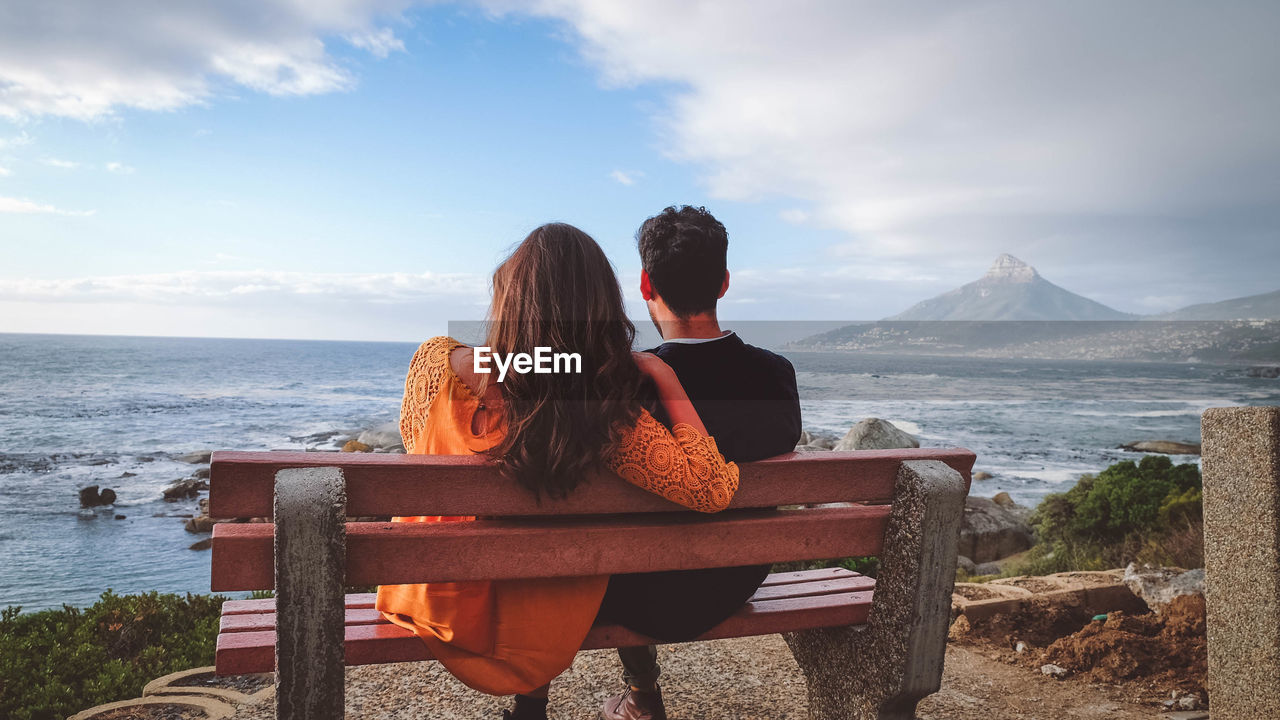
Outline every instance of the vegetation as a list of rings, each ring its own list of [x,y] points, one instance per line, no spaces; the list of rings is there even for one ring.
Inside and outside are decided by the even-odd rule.
[[[212,664],[220,609],[224,598],[220,596],[159,594],[154,592],[138,595],[119,596],[107,590],[96,604],[84,610],[72,607],[22,614],[17,606],[0,610],[0,717],[15,720],[58,720],[95,705],[138,696],[146,682],[171,672]]]
[[[1202,486],[1200,472],[1195,464],[1174,465],[1168,457],[1148,455],[1139,462],[1122,461],[1095,475],[1084,475],[1076,486],[1065,493],[1048,495],[1037,508],[1030,521],[1037,534],[1037,544],[1029,551],[1027,561],[1014,569],[1020,574],[1043,574],[1073,570],[1096,570],[1123,566],[1132,561],[1192,568],[1203,566]]]

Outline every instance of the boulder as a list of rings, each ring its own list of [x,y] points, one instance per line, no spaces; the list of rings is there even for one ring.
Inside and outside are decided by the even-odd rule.
[[[1248,369],[1246,373],[1248,377],[1271,379],[1280,378],[1280,366],[1255,366]]]
[[[91,485],[83,488],[79,491],[79,499],[81,508],[90,508],[111,505],[116,501],[116,494],[113,490],[106,488],[99,491],[99,486],[95,485]]]
[[[839,451],[877,449],[918,448],[920,443],[915,437],[901,430],[889,422],[878,418],[867,418],[854,425],[839,442],[835,444],[834,449]]]
[[[199,479],[207,479],[211,476],[211,471],[209,467],[203,467],[196,470],[192,477]]]
[[[1029,549],[1033,543],[1033,534],[1028,522],[1032,510],[1016,505],[1005,507],[989,499],[970,496],[966,503],[961,525],[958,553],[967,557],[979,565],[1011,556]]]
[[[1140,441],[1120,445],[1119,449],[1135,452],[1154,453],[1176,455],[1200,455],[1202,446],[1198,443],[1185,443],[1170,441]]]
[[[975,481],[981,481],[990,479],[994,476],[991,473],[983,471],[980,471],[972,473],[972,479]]]
[[[198,551],[203,550],[207,550],[211,548],[211,538],[205,538],[189,546],[189,549]]]
[[[985,562],[975,566],[971,574],[975,576],[988,576],[1001,574],[1002,568],[1000,564],[995,562]]]
[[[957,568],[971,575],[975,574],[976,567],[974,562],[966,556],[961,555],[957,557]]]
[[[342,452],[372,452],[372,447],[355,439],[346,442],[341,449]]]
[[[212,450],[202,450],[185,454],[177,457],[176,460],[192,464],[208,464],[211,459]]]
[[[991,498],[993,502],[998,505],[1005,508],[1014,509],[1018,507],[1009,494],[1002,491]]]
[[[363,431],[356,437],[356,441],[373,449],[395,452],[405,452],[400,432],[398,419]]]
[[[1125,570],[1123,581],[1130,590],[1144,601],[1150,609],[1157,612],[1177,597],[1183,595],[1203,595],[1205,590],[1205,574],[1203,569],[1184,571],[1179,568],[1154,567],[1132,563]]]
[[[164,499],[169,502],[174,502],[178,500],[196,497],[200,491],[209,489],[206,481],[194,477],[192,478],[185,478],[177,480],[162,492]]]
[[[184,526],[187,531],[193,533],[206,533],[211,532],[216,521],[206,515],[201,515],[185,521]]]

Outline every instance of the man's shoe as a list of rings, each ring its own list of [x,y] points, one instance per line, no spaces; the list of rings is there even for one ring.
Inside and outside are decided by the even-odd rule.
[[[667,720],[660,688],[656,688],[652,691],[635,690],[629,686],[622,695],[609,698],[604,704],[599,716],[601,720]]]

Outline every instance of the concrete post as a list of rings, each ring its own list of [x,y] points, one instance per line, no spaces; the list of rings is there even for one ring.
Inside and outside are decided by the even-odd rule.
[[[867,626],[809,630],[784,635],[807,680],[810,720],[910,720],[920,699],[940,689],[956,566],[959,532],[966,490],[962,475],[939,461],[904,461],[898,477],[870,614]]]
[[[1236,407],[1207,409],[1202,418],[1207,624],[1210,709],[1212,720],[1249,720],[1280,716],[1280,407]]]
[[[338,468],[282,469],[275,477],[275,577],[277,620],[276,664],[278,676],[277,713],[278,720],[342,720],[344,713],[344,599],[346,489],[342,472]]]

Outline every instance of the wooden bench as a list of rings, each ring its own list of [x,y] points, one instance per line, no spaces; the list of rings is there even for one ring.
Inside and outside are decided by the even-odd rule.
[[[783,633],[807,680],[810,718],[912,718],[917,701],[940,687],[959,527],[974,454],[961,448],[801,453],[741,465],[741,484],[729,511],[711,516],[688,511],[608,474],[593,479],[564,500],[537,502],[477,457],[273,452],[216,452],[211,465],[210,514],[216,518],[273,517],[275,523],[220,523],[214,529],[211,580],[214,592],[275,589],[276,599],[228,601],[224,606],[215,659],[219,674],[278,671],[277,710],[280,720],[342,718],[344,665],[430,660],[428,647],[409,632],[382,619],[370,594],[344,595],[343,586],[589,575],[691,569],[873,555],[882,563],[876,580],[838,568],[771,575],[747,605],[699,640]],[[598,625],[590,632],[583,649],[633,646],[652,641],[618,626]],[[351,516],[476,515],[480,521],[452,523],[345,522]],[[858,503],[835,507],[778,509],[825,503]]]

